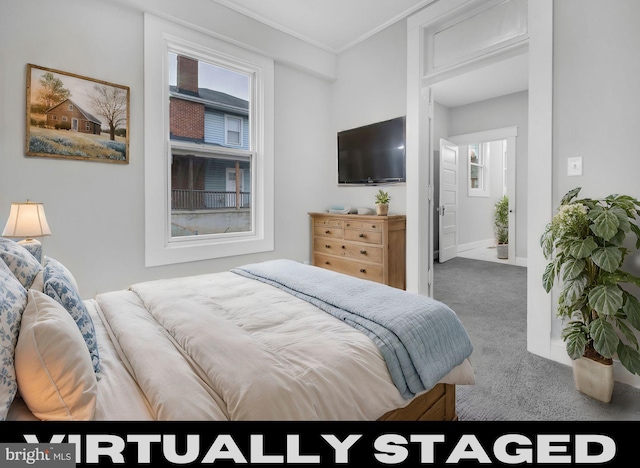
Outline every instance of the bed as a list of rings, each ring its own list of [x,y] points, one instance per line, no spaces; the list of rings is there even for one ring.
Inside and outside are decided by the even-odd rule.
[[[5,352],[0,397],[6,405],[0,416],[8,420],[252,420],[455,420],[455,386],[475,383],[469,358],[473,349],[465,330],[451,309],[432,299],[289,260],[276,260],[246,265],[225,272],[137,283],[124,290],[99,294],[94,299],[82,300],[73,274],[60,262],[47,256],[42,265],[14,242],[0,238],[0,293],[4,298],[0,318]]]

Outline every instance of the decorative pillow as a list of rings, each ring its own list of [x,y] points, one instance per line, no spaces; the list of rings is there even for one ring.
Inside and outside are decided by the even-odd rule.
[[[15,241],[4,238],[0,238],[0,256],[9,269],[20,282],[25,289],[29,288],[37,274],[42,268],[40,262],[26,249]]]
[[[2,365],[2,371],[0,375],[0,420],[5,420],[10,406],[14,399],[17,388],[14,364],[14,353],[20,328],[20,323],[23,312],[27,304],[27,292],[4,262],[0,261],[0,361]]]
[[[38,272],[29,288],[29,290],[34,289],[32,290],[36,290],[43,293],[44,289],[44,269],[43,269]]]
[[[78,285],[76,279],[68,268],[60,262],[54,258],[47,256],[45,256],[43,264],[45,267],[49,266],[49,268],[58,272],[65,277],[69,279],[75,290],[79,291]]]
[[[75,280],[67,268],[55,259],[48,257],[44,269],[44,293],[53,298],[67,310],[76,323],[88,347],[95,373],[99,376],[100,370],[100,366],[96,335],[93,322],[79,294]]]
[[[83,337],[71,316],[56,300],[39,291],[31,290],[28,293],[28,302],[22,317],[21,329],[15,352],[15,368],[20,395],[33,414],[40,420],[92,420],[95,414],[97,391],[97,379]]]

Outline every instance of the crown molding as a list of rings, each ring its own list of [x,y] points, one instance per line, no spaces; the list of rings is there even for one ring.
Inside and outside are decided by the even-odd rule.
[[[412,7],[402,12],[374,28],[370,30],[351,42],[337,49],[307,36],[253,11],[237,4],[232,0],[211,0],[217,3],[289,35],[305,42],[311,45],[335,55],[339,55],[397,22],[405,18],[437,0],[423,0]]]

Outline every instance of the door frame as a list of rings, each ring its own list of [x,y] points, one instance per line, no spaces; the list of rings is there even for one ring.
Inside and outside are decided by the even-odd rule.
[[[516,208],[517,204],[516,193],[517,149],[517,144],[518,126],[511,126],[497,129],[453,136],[449,137],[450,141],[460,146],[475,143],[480,143],[497,141],[502,140],[506,141],[507,147],[507,195],[509,199],[509,232],[508,263],[514,265],[520,264],[516,256],[517,231],[516,220]],[[495,171],[495,165],[492,161],[492,165]]]
[[[406,184],[407,240],[407,291],[433,296],[432,284],[427,280],[432,272],[433,255],[430,243],[424,243],[423,239],[429,239],[432,212],[428,208],[432,203],[433,186],[423,183],[432,177],[431,138],[425,128],[429,128],[432,114],[429,104],[429,94],[423,85],[425,48],[424,42],[425,28],[470,4],[476,4],[475,0],[450,0],[446,2],[435,2],[409,18],[407,24],[407,106],[406,135],[407,179]],[[553,0],[528,1],[529,103],[529,116],[527,182],[527,226],[543,228],[553,217]],[[537,243],[539,237],[527,227],[527,349],[532,353],[558,361],[565,360],[557,343],[552,346],[551,329],[554,318],[552,298],[540,285],[546,262]]]

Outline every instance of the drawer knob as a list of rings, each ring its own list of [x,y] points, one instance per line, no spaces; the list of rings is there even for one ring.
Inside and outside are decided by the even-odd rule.
[[[365,234],[364,233],[360,233],[359,236],[360,238],[364,238],[365,236]]]
[[[364,269],[360,269],[361,274],[362,273],[366,273],[366,270]]]
[[[340,247],[343,249],[347,248],[343,245]]]
[[[326,230],[325,233],[326,234],[330,234],[330,230]]]
[[[349,227],[350,227],[350,223],[347,223],[346,226]]]
[[[329,261],[325,261],[325,265],[330,265],[330,262]]]
[[[375,229],[377,227],[374,225],[372,225],[372,229]]]
[[[325,248],[329,249],[331,247],[329,246],[331,245],[327,244],[326,243]]]
[[[365,255],[367,254],[366,250],[362,250],[361,249],[360,254]]]

